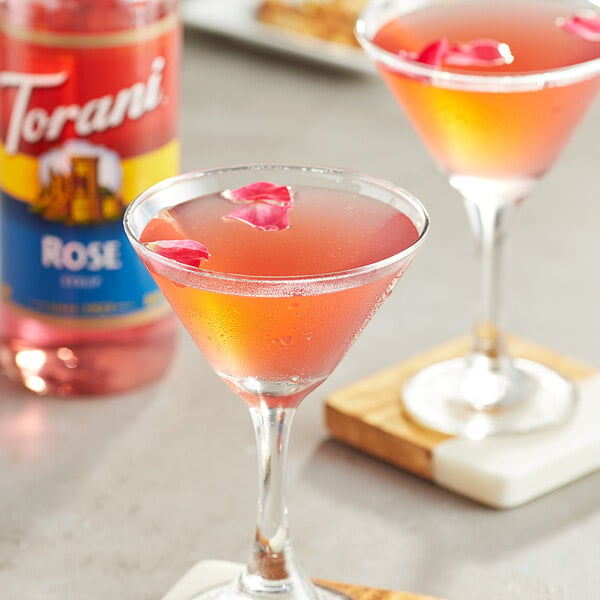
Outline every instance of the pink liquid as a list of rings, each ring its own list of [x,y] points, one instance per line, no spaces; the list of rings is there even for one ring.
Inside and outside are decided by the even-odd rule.
[[[115,393],[150,382],[161,376],[170,364],[175,342],[174,319],[171,315],[145,325],[95,330],[85,328],[79,329],[57,326],[22,315],[6,306],[0,306],[0,318],[2,322],[4,343],[0,349],[0,362],[8,377],[39,394],[53,394],[63,396]]]
[[[514,177],[535,178],[543,174],[556,159],[575,127],[598,92],[600,81],[599,75],[565,86],[526,91],[495,92],[448,89],[435,84],[435,80],[414,79],[381,66],[381,74],[434,157],[441,166],[450,173],[497,179]],[[492,38],[508,44],[515,58],[512,64],[495,67],[464,67],[460,71],[471,71],[481,75],[497,75],[550,70],[600,58],[600,44],[584,40],[561,29],[555,20],[570,17],[563,5],[545,2],[466,2],[440,4],[404,15],[382,27],[372,40],[375,44],[391,52],[419,50],[435,40],[446,36],[450,42],[466,42],[482,38]]]
[[[350,287],[342,281],[336,291],[317,282],[305,285],[300,293],[290,285],[279,293],[268,296],[267,286],[261,280],[241,286],[238,294],[204,290],[194,276],[162,269],[148,260],[147,265],[174,309],[216,371],[250,404],[259,398],[271,406],[296,404],[331,373],[400,276],[401,263],[391,272],[367,275],[360,284]],[[142,236],[143,242],[161,239],[196,239],[208,247],[212,257],[201,265],[206,270],[264,277],[299,276],[333,273],[368,265],[396,254],[414,243],[418,236],[415,226],[403,213],[379,201],[346,192],[298,187],[290,215],[291,227],[280,232],[262,232],[239,222],[224,221],[220,218],[232,210],[233,204],[214,194],[181,204],[149,223]],[[261,389],[258,393],[251,388],[255,384]]]

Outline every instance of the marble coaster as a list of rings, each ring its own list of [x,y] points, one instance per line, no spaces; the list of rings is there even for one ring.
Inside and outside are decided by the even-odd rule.
[[[444,487],[496,508],[511,508],[522,504],[558,488],[600,468],[600,376],[594,376],[579,383],[579,402],[573,419],[562,427],[534,434],[515,436],[505,436],[478,441],[455,438],[446,441],[435,447],[432,456],[433,470],[433,481]]]
[[[216,560],[205,560],[194,565],[184,576],[161,600],[189,600],[198,594],[213,587],[233,581],[238,576],[244,565],[232,562]]]
[[[510,337],[508,347],[512,354],[535,360],[554,368],[578,385],[579,398],[574,417],[565,425],[544,431],[525,435],[501,436],[475,441],[448,436],[419,427],[404,414],[400,400],[402,382],[420,368],[436,361],[459,355],[468,349],[469,339],[454,341],[340,390],[327,398],[325,409],[327,425],[334,438],[369,454],[412,472],[454,492],[495,508],[512,508],[534,499],[600,468],[600,376],[596,370],[522,339]]]
[[[204,560],[193,566],[162,600],[192,600],[197,595],[213,587],[233,581],[244,567],[240,564],[216,560]],[[320,580],[314,582],[335,592],[340,592],[353,600],[442,600],[431,597],[410,593],[370,588],[358,585],[337,583]]]

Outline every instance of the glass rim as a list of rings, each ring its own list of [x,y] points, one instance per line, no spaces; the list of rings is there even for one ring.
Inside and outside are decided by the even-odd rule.
[[[567,86],[600,75],[600,57],[590,60],[548,70],[517,72],[507,72],[501,75],[466,71],[458,69],[445,69],[425,64],[383,49],[372,42],[372,38],[381,26],[400,14],[405,14],[412,11],[402,9],[400,1],[390,0],[370,0],[360,13],[355,24],[355,33],[357,40],[371,59],[384,65],[394,71],[431,80],[436,86],[452,89],[487,92],[500,92],[535,91],[546,88]],[[428,0],[414,0],[411,4],[417,8]],[[387,6],[389,10],[380,11]],[[583,10],[584,6],[576,5]]]
[[[203,170],[195,170],[165,179],[153,185],[137,196],[126,208],[123,219],[124,228],[127,236],[139,255],[150,259],[180,272],[203,278],[216,283],[221,282],[228,284],[255,284],[260,282],[269,287],[295,284],[299,285],[342,281],[384,269],[402,261],[415,253],[423,242],[429,230],[430,222],[428,213],[422,202],[406,190],[386,180],[349,169],[311,165],[300,165],[277,163],[245,163],[228,165]],[[214,271],[183,264],[152,251],[140,241],[132,226],[132,216],[138,207],[150,198],[166,190],[175,185],[225,173],[248,171],[265,171],[267,170],[292,171],[297,173],[306,172],[317,176],[348,177],[374,186],[384,190],[408,203],[418,214],[422,222],[421,227],[412,217],[401,210],[416,228],[418,235],[417,239],[403,250],[381,260],[349,269],[324,273],[287,276],[271,276],[251,275]]]

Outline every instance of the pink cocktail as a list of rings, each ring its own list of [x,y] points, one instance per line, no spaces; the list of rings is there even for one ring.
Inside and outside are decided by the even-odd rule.
[[[527,196],[558,156],[600,89],[600,15],[585,5],[566,0],[374,0],[368,4],[357,23],[358,38],[440,169],[447,174],[451,186],[461,193],[480,250],[482,270],[480,307],[474,331],[472,349],[467,356],[433,365],[414,376],[403,389],[404,408],[420,423],[443,432],[479,439],[492,434],[525,432],[560,424],[572,414],[575,403],[574,384],[542,364],[505,354],[500,327],[500,257],[510,215],[517,202]]]
[[[174,271],[149,264],[151,272],[178,315],[215,370],[250,404],[264,403],[269,406],[295,405],[330,374],[400,274],[397,269],[350,286],[343,286],[333,294],[328,290],[329,274],[360,268],[392,257],[417,241],[420,233],[410,219],[396,208],[357,193],[328,188],[294,186],[294,200],[290,215],[293,224],[282,231],[265,232],[242,223],[222,219],[232,208],[230,201],[217,194],[203,196],[171,208],[149,222],[141,236],[141,242],[169,239],[192,239],[207,245],[212,255],[202,267],[214,273],[234,273],[242,278],[248,276],[260,279],[243,281],[244,294],[232,294],[206,289],[206,285],[180,285],[182,275]],[[310,293],[289,294],[266,278],[284,277],[301,279],[309,274],[312,278]],[[261,389],[270,389],[269,394],[260,395]]]
[[[333,593],[315,587],[296,564],[288,534],[284,487],[286,450],[291,420],[301,400],[327,378],[408,267],[428,228],[428,217],[420,203],[404,191],[391,184],[351,172],[323,168],[252,165],[192,173],[163,182],[140,196],[126,212],[125,226],[133,246],[216,373],[247,403],[255,429],[259,459],[260,492],[257,529],[253,548],[244,571],[233,585],[211,592],[208,597],[260,598],[267,594],[296,600],[326,597]],[[249,200],[248,187],[266,194]],[[266,190],[276,187],[275,196],[268,198]]]
[[[494,2],[482,8],[481,1],[450,2],[445,8],[433,4],[385,24],[373,37],[373,43],[391,54],[407,51],[416,51],[443,35],[449,40],[470,40],[481,38],[500,40],[510,49],[512,60],[500,65],[460,65],[462,74],[483,77],[479,88],[463,88],[458,84],[451,87],[432,79],[427,84],[387,66],[381,67],[380,72],[438,164],[454,177],[475,177],[497,180],[518,178],[533,183],[552,165],[598,91],[598,77],[588,77],[574,81],[570,69],[574,65],[600,59],[600,44],[567,33],[555,22],[560,15],[568,15],[560,3],[544,2]],[[542,80],[536,82],[536,73],[564,68],[564,85],[544,85]],[[519,87],[507,82],[503,90],[502,75],[519,78]],[[497,82],[488,81],[492,77],[498,78]]]

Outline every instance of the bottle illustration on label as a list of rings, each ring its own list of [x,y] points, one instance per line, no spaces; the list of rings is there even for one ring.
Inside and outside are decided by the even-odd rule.
[[[121,218],[126,207],[144,188],[179,171],[179,147],[177,125],[180,30],[177,1],[162,0],[159,12],[156,0],[136,3],[136,20],[131,19],[132,4],[118,0],[82,0],[76,8],[64,0],[42,3],[55,20],[60,15],[69,26],[56,32],[36,28],[36,22],[20,21],[28,11],[20,8],[39,0],[10,0],[0,6],[0,222],[2,296],[0,307],[0,364],[9,377],[38,393],[66,395],[115,392],[146,383],[161,375],[169,364],[174,345],[174,320],[159,291],[125,240]],[[89,23],[102,25],[97,31]]]

